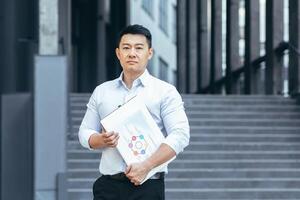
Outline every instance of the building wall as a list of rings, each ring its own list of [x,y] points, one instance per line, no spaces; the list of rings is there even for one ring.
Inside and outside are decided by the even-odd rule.
[[[130,0],[130,24],[140,24],[146,27],[151,31],[152,35],[152,43],[154,50],[154,55],[148,66],[150,73],[159,78],[163,79],[169,83],[176,84],[176,73],[177,69],[176,54],[176,13],[173,12],[176,8],[176,0]],[[167,34],[163,31],[159,24],[160,16],[160,1],[165,1],[167,5],[167,18],[166,29]],[[151,1],[152,5],[152,14],[147,12],[145,8],[143,8],[143,1]],[[161,65],[167,64],[167,70],[164,70]],[[167,71],[167,74],[164,74],[164,71]]]

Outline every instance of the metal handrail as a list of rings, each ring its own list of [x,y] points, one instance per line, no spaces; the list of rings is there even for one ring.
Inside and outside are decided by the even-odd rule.
[[[221,78],[215,81],[214,82],[214,83],[208,86],[201,89],[200,92],[201,93],[208,93],[210,90],[211,92],[213,88],[219,88],[224,85],[226,84],[226,82],[229,78],[230,77],[234,79],[238,79],[241,74],[244,73],[245,69],[245,65],[242,65],[242,66],[235,70],[231,72],[231,75],[227,74]],[[288,42],[282,41],[274,50],[274,51],[278,56],[282,56],[284,51],[286,50],[290,50],[294,52],[299,56],[300,56],[300,51],[294,46]],[[265,55],[264,55],[254,59],[251,63],[251,65],[255,71],[262,67],[261,66],[260,64],[266,61],[267,56]]]
[[[293,45],[289,42],[284,42],[283,40],[282,45],[286,47],[284,48],[288,48],[287,49],[292,51],[298,55],[299,56],[300,56],[300,52],[298,48]]]

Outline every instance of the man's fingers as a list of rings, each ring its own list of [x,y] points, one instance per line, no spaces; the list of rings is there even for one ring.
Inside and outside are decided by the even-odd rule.
[[[118,143],[119,136],[117,136],[112,142],[113,147],[116,147]]]
[[[108,133],[103,133],[103,139],[106,144],[110,145],[114,145],[116,143],[116,139],[117,141],[119,137],[118,133],[114,132],[106,132]]]
[[[130,171],[132,166],[133,165],[128,165],[125,171],[126,176]]]
[[[118,138],[115,138],[114,140],[108,143],[111,147],[116,147],[118,143]]]
[[[109,138],[112,140],[115,140],[119,135],[116,133],[112,134]]]
[[[135,182],[134,184],[135,186],[139,186],[140,184],[140,182]]]
[[[114,132],[104,132],[103,135],[105,138],[108,138],[115,134]]]
[[[119,135],[115,134],[110,137],[105,139],[104,138],[104,142],[108,145],[113,147],[117,146],[119,137]]]
[[[109,133],[105,133],[104,137],[107,139],[108,139],[112,140],[118,136],[119,134],[115,132],[107,132]]]
[[[131,181],[131,184],[132,182],[135,186],[139,186],[141,183],[142,182],[134,179],[129,180]]]

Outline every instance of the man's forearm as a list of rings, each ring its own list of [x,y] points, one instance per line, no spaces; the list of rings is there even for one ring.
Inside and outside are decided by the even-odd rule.
[[[97,149],[105,147],[105,142],[104,144],[103,137],[101,136],[102,135],[98,133],[94,133],[94,134],[90,136],[89,140],[89,144],[92,149]]]
[[[146,160],[145,159],[145,163],[150,170],[164,163],[172,158],[176,155],[176,153],[169,145],[162,143],[156,152],[152,155]]]
[[[113,132],[103,132],[100,134],[96,133],[90,136],[89,140],[89,144],[91,148],[96,149],[107,147],[116,147],[118,143],[119,135],[117,133]]]

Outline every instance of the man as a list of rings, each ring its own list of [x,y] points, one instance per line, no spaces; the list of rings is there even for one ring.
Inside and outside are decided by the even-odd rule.
[[[150,75],[146,69],[147,65],[153,54],[152,44],[150,31],[141,25],[130,25],[121,32],[118,39],[117,47],[115,51],[123,70],[119,78],[104,83],[96,87],[87,105],[87,110],[79,130],[79,139],[82,146],[91,149],[102,149],[102,157],[100,163],[99,169],[102,176],[95,181],[93,188],[94,200],[139,200],[160,200],[164,199],[164,175],[167,171],[166,167],[161,173],[156,174],[144,183],[140,184],[151,169],[167,161],[183,150],[189,144],[189,124],[184,109],[182,99],[175,87]],[[116,148],[120,133],[110,132],[101,129],[100,120],[121,105],[137,94],[143,95],[145,103],[157,125],[166,136],[165,140],[154,154],[143,162],[134,164],[127,166],[118,152]]]

